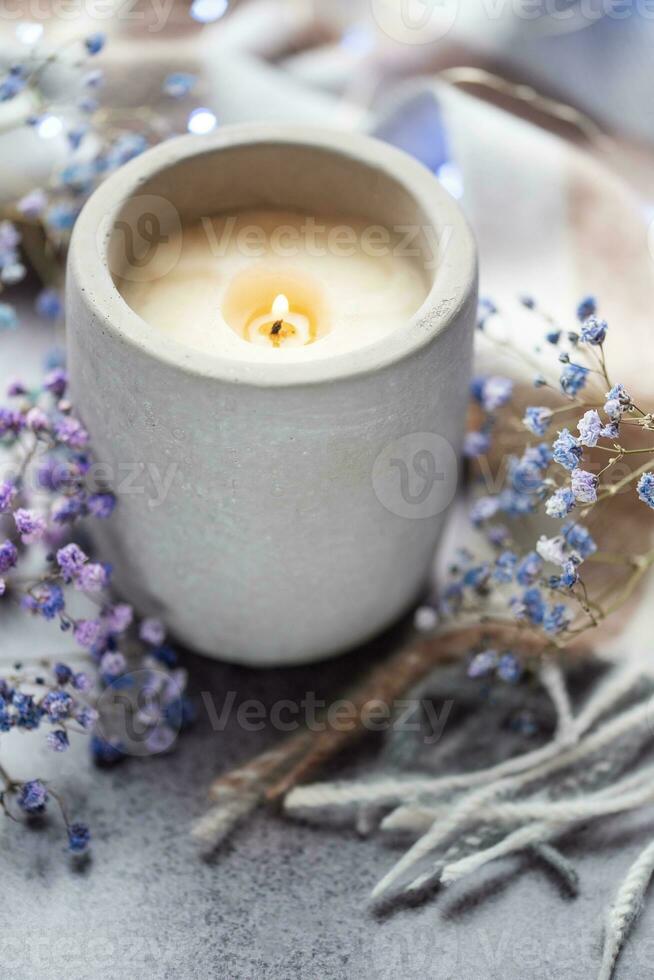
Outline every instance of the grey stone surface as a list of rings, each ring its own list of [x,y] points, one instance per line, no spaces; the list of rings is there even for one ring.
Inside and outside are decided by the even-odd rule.
[[[0,760],[19,778],[44,775],[66,796],[72,817],[90,822],[94,840],[89,863],[74,865],[65,850],[62,826],[56,817],[32,830],[6,820],[0,821],[0,959],[3,975],[16,980],[121,980],[128,977],[171,980],[217,977],[233,980],[378,980],[430,978],[437,980],[542,980],[585,980],[598,974],[602,914],[626,868],[652,834],[653,811],[581,829],[561,845],[579,868],[582,888],[577,900],[566,899],[557,881],[539,865],[523,858],[498,862],[472,880],[461,882],[428,904],[378,920],[365,907],[370,888],[397,855],[377,842],[291,823],[272,813],[258,813],[209,863],[200,859],[187,833],[192,819],[204,811],[206,789],[213,776],[243,761],[281,736],[268,725],[262,732],[243,732],[233,710],[224,732],[213,732],[200,692],[208,692],[219,710],[229,690],[236,692],[236,704],[253,697],[270,706],[279,699],[340,691],[353,672],[383,652],[377,647],[316,667],[257,672],[187,657],[193,693],[200,710],[196,728],[180,739],[174,755],[147,760],[134,759],[108,772],[92,768],[83,736],[61,757],[47,751],[41,734],[1,737]],[[5,613],[0,619],[2,663],[67,651],[69,640],[54,628]],[[654,915],[649,905],[619,963],[618,980],[639,980],[652,975],[654,956]],[[14,374],[29,359],[35,365],[50,338],[44,330],[6,339],[2,374]],[[487,740],[498,754],[525,748],[493,725]],[[373,744],[340,761],[338,771],[370,762]]]

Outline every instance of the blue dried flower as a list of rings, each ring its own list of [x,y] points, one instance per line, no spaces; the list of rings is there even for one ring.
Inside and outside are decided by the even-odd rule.
[[[506,683],[515,684],[520,680],[522,673],[521,665],[513,653],[504,653],[501,658],[497,670],[497,676]]]
[[[493,412],[507,404],[512,397],[514,385],[510,379],[498,376],[493,376],[486,378],[478,378],[473,381],[471,389],[474,396],[486,412]]]
[[[607,322],[593,315],[586,320],[583,325],[581,331],[581,337],[582,341],[594,346],[598,346],[602,344],[606,338],[608,327]]]
[[[63,314],[63,305],[59,294],[56,290],[48,288],[41,291],[38,295],[35,302],[35,310],[38,316],[48,320],[55,321]]]
[[[557,604],[550,607],[545,614],[543,621],[543,627],[545,631],[551,634],[557,634],[565,630],[569,625],[571,621],[571,616],[569,611],[565,605],[561,604]]]
[[[43,584],[33,589],[31,594],[25,596],[22,601],[24,608],[41,615],[47,620],[52,620],[65,608],[65,600],[63,592],[59,586],[50,584]]]
[[[580,322],[584,322],[589,318],[595,315],[597,311],[597,303],[595,298],[591,296],[588,296],[581,301],[577,310],[577,316]]]
[[[0,514],[8,512],[12,506],[17,494],[17,490],[14,484],[9,481],[3,481],[0,485]]]
[[[475,655],[468,667],[467,672],[468,677],[473,678],[477,678],[486,676],[492,672],[496,667],[498,663],[498,653],[494,650],[486,650]]]
[[[61,690],[53,690],[48,693],[43,700],[41,705],[42,709],[47,715],[49,720],[54,723],[62,721],[69,717],[73,706],[73,700],[70,694]]]
[[[5,331],[12,331],[16,329],[18,325],[18,318],[14,307],[6,303],[0,303],[0,330]]]
[[[520,562],[517,569],[516,580],[519,584],[525,586],[532,585],[538,578],[542,571],[543,566],[543,562],[540,556],[534,550],[524,557]]]
[[[538,436],[544,436],[550,423],[552,416],[552,412],[549,408],[543,407],[528,407],[523,418],[523,423],[529,431]]]
[[[473,505],[470,511],[470,520],[475,526],[479,526],[496,515],[500,506],[500,500],[496,497],[487,496],[478,499]]]
[[[9,706],[4,696],[0,695],[0,732],[7,732],[11,729],[13,722]]]
[[[556,491],[546,502],[545,509],[548,516],[557,519],[563,519],[575,508],[575,497],[572,491],[567,488],[563,488]]]
[[[497,558],[493,574],[494,579],[500,583],[510,583],[513,579],[517,564],[517,556],[512,551],[506,551]]]
[[[466,571],[463,577],[463,586],[478,589],[483,588],[487,583],[490,576],[490,569],[487,563],[470,568]]]
[[[561,575],[550,579],[550,586],[554,589],[572,589],[579,580],[579,576],[576,563],[570,559],[565,565]]]
[[[163,90],[166,95],[176,99],[183,98],[191,92],[197,81],[197,77],[192,74],[184,72],[175,72],[168,75],[165,80],[163,86]]]
[[[579,442],[570,432],[566,427],[560,432],[558,437],[553,444],[553,459],[560,465],[569,470],[574,470],[579,464],[582,457],[583,451]]]
[[[116,740],[111,740],[105,739],[96,734],[92,736],[90,746],[91,752],[96,765],[105,766],[113,765],[121,761],[125,758],[125,752],[120,742]]]
[[[68,834],[69,848],[73,853],[78,854],[85,852],[90,844],[91,836],[89,828],[85,824],[79,823],[73,823],[67,828]]]
[[[167,645],[163,645],[152,650],[151,655],[157,660],[169,669],[174,669],[177,665],[178,659],[176,651],[171,647]],[[436,615],[434,609],[429,611],[435,615]]]
[[[57,683],[62,686],[70,683],[73,677],[73,672],[68,666],[60,662],[55,665],[53,670]]]
[[[654,472],[648,472],[641,477],[637,485],[637,490],[640,500],[647,504],[649,507],[654,508]]]
[[[618,422],[623,414],[631,407],[631,399],[623,384],[617,384],[606,395],[607,400],[604,406],[604,410],[610,419],[615,422]]]
[[[562,533],[569,548],[583,560],[585,560],[594,554],[597,550],[597,546],[587,529],[581,525],[574,523],[568,523],[562,527]]]
[[[464,455],[469,458],[475,458],[487,454],[490,448],[491,442],[490,437],[487,433],[481,432],[468,432],[465,437],[463,449]]]
[[[540,588],[533,587],[525,591],[521,598],[525,616],[535,625],[540,625],[543,620],[545,612],[545,602]]]
[[[576,396],[586,385],[589,373],[589,369],[574,363],[570,363],[565,365],[560,378],[560,385],[563,392],[568,395],[572,396]]]
[[[96,55],[104,48],[106,41],[106,34],[99,32],[86,36],[85,42],[85,46],[88,52],[92,56]]]

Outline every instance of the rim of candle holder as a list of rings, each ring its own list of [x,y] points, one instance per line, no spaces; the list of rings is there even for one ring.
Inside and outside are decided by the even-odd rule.
[[[268,388],[327,383],[380,370],[412,356],[459,321],[462,309],[477,298],[477,251],[474,236],[460,207],[426,167],[399,149],[367,135],[304,126],[250,123],[225,127],[208,136],[187,135],[173,138],[143,153],[106,179],[88,200],[76,222],[69,252],[69,273],[93,314],[93,328],[107,332],[140,351],[185,373],[201,377]],[[350,159],[402,187],[420,209],[441,240],[441,232],[447,240],[423,304],[399,328],[364,347],[315,360],[279,362],[242,360],[194,349],[168,335],[136,313],[120,293],[109,266],[109,246],[121,209],[157,176],[196,156],[205,154],[208,161],[225,149],[251,148],[256,145],[302,147]],[[258,207],[276,206],[262,199]]]

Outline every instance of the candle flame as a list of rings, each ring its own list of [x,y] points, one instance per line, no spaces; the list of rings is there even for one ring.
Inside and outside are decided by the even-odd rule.
[[[283,294],[279,294],[272,303],[272,313],[275,319],[278,320],[282,319],[289,313],[290,305],[287,297]]]

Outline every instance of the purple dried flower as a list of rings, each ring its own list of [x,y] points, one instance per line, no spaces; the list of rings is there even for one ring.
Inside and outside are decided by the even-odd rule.
[[[81,646],[88,649],[93,647],[100,637],[102,633],[102,624],[97,620],[78,620],[73,629],[73,634],[77,643]]]
[[[48,795],[46,787],[39,779],[25,782],[21,787],[18,796],[18,804],[27,814],[39,814],[44,812],[48,799]]]
[[[44,519],[33,512],[24,508],[20,508],[15,511],[13,516],[17,530],[24,544],[30,544],[39,541],[43,536],[46,530],[46,523]]]
[[[103,618],[108,632],[114,634],[121,634],[127,630],[133,621],[133,610],[131,606],[123,603],[108,607],[103,614]]]
[[[86,693],[91,690],[93,684],[91,678],[85,672],[78,672],[73,679],[73,687],[81,693]]]
[[[602,423],[599,414],[596,410],[588,410],[578,422],[579,440],[583,446],[592,447],[596,446],[599,439],[602,433]]]
[[[43,384],[44,389],[49,391],[59,398],[65,393],[68,382],[68,376],[66,371],[60,367],[56,367],[47,374],[44,379]]]
[[[21,413],[15,410],[4,407],[0,407],[0,436],[16,436],[24,427],[24,418]]]
[[[54,431],[56,438],[62,443],[76,449],[81,449],[88,445],[89,439],[88,433],[79,421],[72,417],[62,417],[55,422]]]
[[[99,519],[107,519],[112,513],[116,504],[116,500],[113,494],[104,492],[106,493],[98,493],[89,495],[87,502],[88,511],[90,515]]]
[[[98,712],[88,706],[84,706],[75,714],[75,719],[82,728],[86,730],[90,730],[93,728],[99,717]]]
[[[50,425],[50,421],[46,413],[38,407],[32,407],[27,413],[25,417],[25,423],[27,428],[31,431],[37,433],[48,431]]]
[[[18,553],[16,548],[10,540],[5,540],[0,546],[0,573],[5,573],[17,564]]]
[[[88,557],[76,543],[70,543],[56,552],[56,559],[65,582],[70,582],[78,574],[88,560]]]
[[[46,740],[49,747],[56,752],[64,752],[69,746],[69,740],[66,731],[62,730],[55,730],[47,735]]]
[[[77,573],[75,577],[75,587],[81,591],[89,593],[96,593],[101,591],[107,586],[109,579],[109,575],[107,569],[102,565],[98,563],[91,563],[83,566]]]
[[[139,631],[140,638],[145,642],[154,646],[159,646],[165,641],[165,629],[163,625],[158,619],[152,618],[146,618],[141,624]]]
[[[112,679],[124,674],[127,665],[125,658],[120,652],[108,652],[104,654],[100,663],[100,669],[102,674],[105,679]]]
[[[14,484],[9,481],[3,481],[0,485],[0,514],[9,512],[17,494],[17,490]]]
[[[597,476],[587,471],[577,469],[572,474],[572,491],[578,501],[589,504],[597,502],[597,491],[599,482]]]

